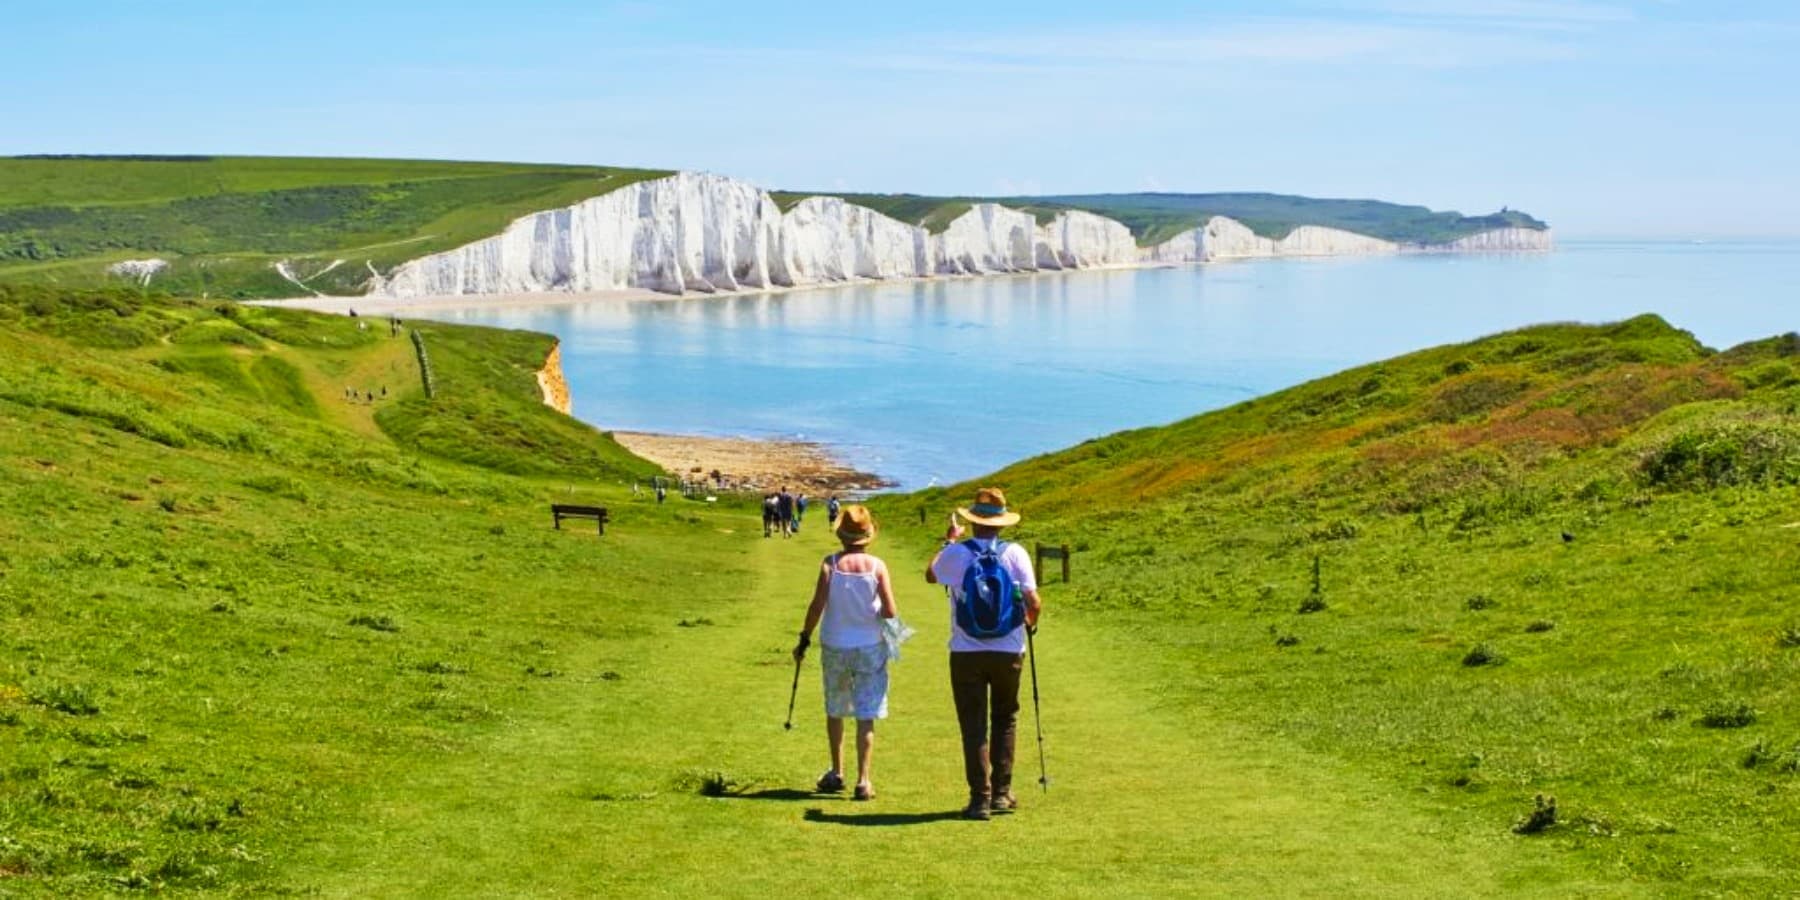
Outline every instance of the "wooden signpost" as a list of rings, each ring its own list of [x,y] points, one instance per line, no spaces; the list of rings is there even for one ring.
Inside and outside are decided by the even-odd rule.
[[[1070,561],[1073,553],[1068,545],[1048,546],[1038,543],[1036,547],[1036,565],[1040,574],[1044,571],[1043,565],[1045,560],[1060,560],[1062,580],[1066,584],[1070,579]]]

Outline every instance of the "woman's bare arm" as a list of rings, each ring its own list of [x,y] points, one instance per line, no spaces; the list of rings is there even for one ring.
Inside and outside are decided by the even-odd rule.
[[[891,619],[897,617],[897,608],[889,572],[884,562],[879,565],[877,572],[877,581],[878,595],[882,604],[880,614],[882,618]]]
[[[830,560],[822,563],[812,599],[807,610],[799,642],[792,653],[797,662],[803,658],[813,632],[822,617],[829,594],[830,574]]]

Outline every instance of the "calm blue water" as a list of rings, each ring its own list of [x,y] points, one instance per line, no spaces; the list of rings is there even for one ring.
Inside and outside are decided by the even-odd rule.
[[[851,286],[738,297],[433,311],[434,319],[546,331],[560,337],[576,415],[602,428],[730,436],[806,438],[832,444],[849,461],[913,488],[972,477],[1013,461],[1121,429],[1166,423],[1355,365],[1418,349],[1545,321],[1611,321],[1653,311],[1717,348],[1800,328],[1800,243],[1669,243],[1569,242],[1550,254],[1255,261],[1195,267]]]

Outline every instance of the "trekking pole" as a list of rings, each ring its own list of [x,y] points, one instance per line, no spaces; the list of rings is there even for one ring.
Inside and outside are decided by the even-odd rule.
[[[792,726],[792,719],[797,693],[798,684],[803,659],[796,659],[795,671],[792,688],[790,694],[790,702],[786,720],[784,724],[784,730],[791,730]]]
[[[1043,791],[1047,793],[1049,783],[1045,761],[1044,740],[1041,722],[1041,711],[1038,684],[1034,638],[1035,628],[1027,627],[1028,651],[1032,682],[1032,694],[1034,709],[1034,722],[1040,758],[1040,776],[1039,783]]]

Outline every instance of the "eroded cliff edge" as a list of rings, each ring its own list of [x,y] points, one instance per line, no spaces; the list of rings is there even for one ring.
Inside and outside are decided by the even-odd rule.
[[[993,203],[975,204],[938,234],[835,197],[808,197],[784,213],[770,193],[746,182],[718,175],[687,172],[633,184],[569,207],[532,214],[514,221],[499,235],[406,263],[372,282],[371,294],[396,298],[642,289],[675,295],[824,284],[857,280],[992,274],[1292,256],[1549,250],[1553,240],[1548,229],[1504,228],[1440,244],[1403,244],[1324,226],[1302,225],[1280,239],[1259,236],[1240,222],[1219,216],[1152,247],[1139,247],[1126,225],[1093,213],[1068,209],[1041,224],[1032,214]]]
[[[566,415],[572,415],[571,393],[562,368],[559,342],[553,346],[546,358],[544,364],[536,374],[538,384],[545,404]]]

